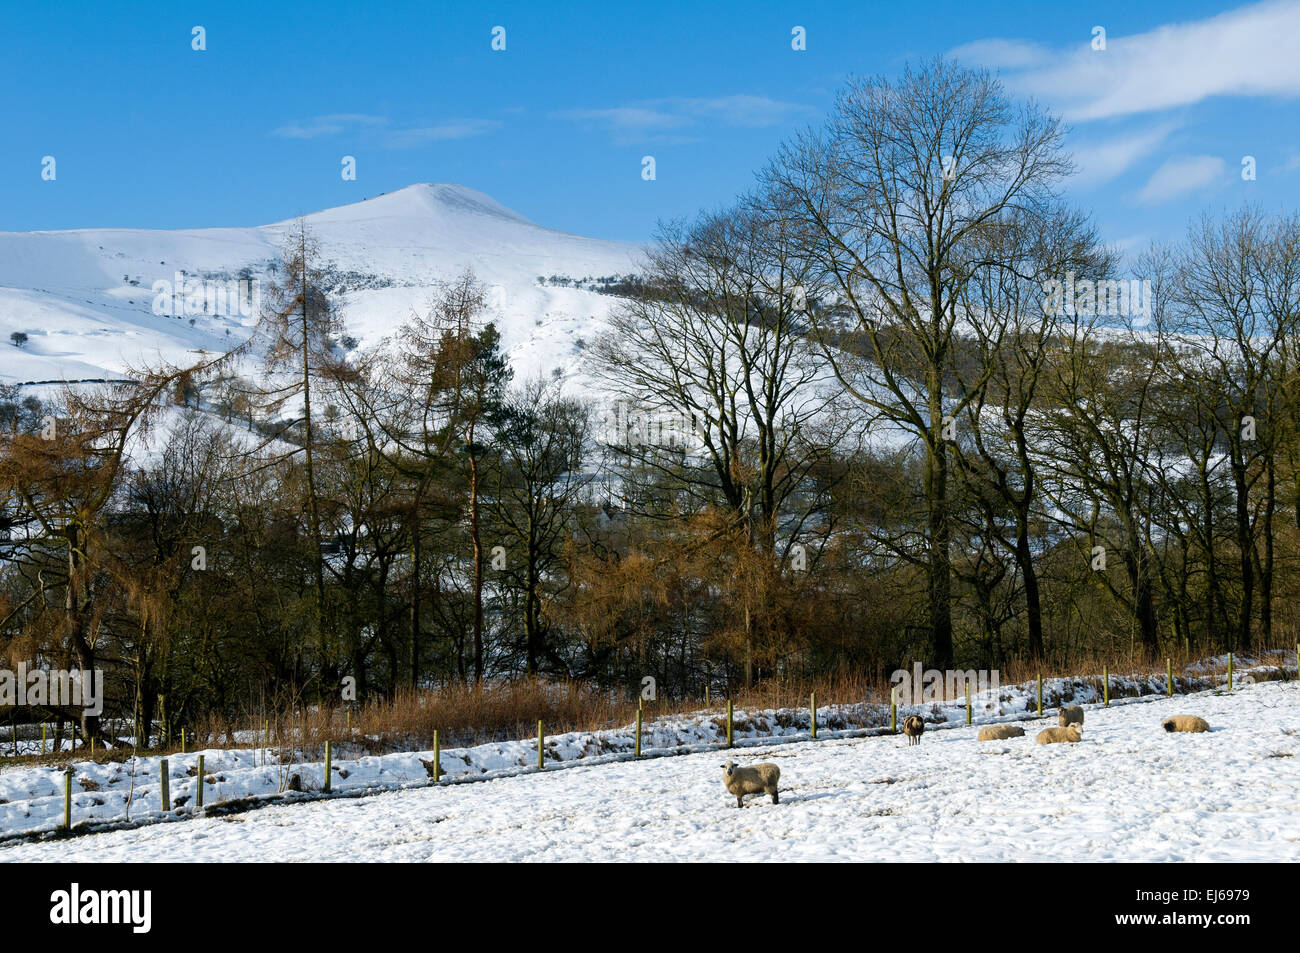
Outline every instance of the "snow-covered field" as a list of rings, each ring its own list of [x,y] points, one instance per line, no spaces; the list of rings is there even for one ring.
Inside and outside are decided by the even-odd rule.
[[[236,731],[232,746],[171,754],[167,760],[171,809],[164,812],[160,789],[160,755],[91,761],[82,756],[73,761],[72,823],[103,828],[182,819],[192,814],[199,754],[205,756],[205,806],[244,800],[304,800],[320,796],[324,775],[323,745],[300,747],[293,732],[267,746],[261,731]],[[51,834],[64,824],[64,766],[53,764],[0,766],[0,838]],[[433,750],[400,750],[384,754],[363,754],[363,746],[348,740],[345,725],[335,726],[331,785],[334,793],[371,794],[427,784]],[[498,778],[536,770],[536,736],[440,750],[441,777],[455,782]],[[681,755],[718,748],[726,739],[725,711],[717,709],[647,717],[642,733],[643,754]],[[635,725],[546,735],[546,761],[552,767],[628,760],[635,752]],[[810,735],[810,710],[797,708],[735,710],[733,736],[740,745],[807,740]],[[885,732],[891,720],[888,702],[867,701],[818,707],[820,736],[858,737]],[[972,718],[978,724],[1032,718],[1038,704],[1033,682],[989,687],[971,694]],[[1102,701],[1101,678],[1048,678],[1042,684],[1044,711],[1061,704],[1088,704]],[[1274,652],[1255,657],[1237,657],[1237,683],[1282,678],[1296,669],[1293,653]],[[1194,662],[1176,672],[1177,691],[1184,694],[1226,685],[1227,656]],[[917,713],[931,726],[965,724],[965,702],[959,691],[951,697],[898,707],[898,720]],[[1163,675],[1133,673],[1109,676],[1113,702],[1164,693],[1168,687]],[[301,793],[286,791],[296,774]]]
[[[209,817],[68,839],[0,847],[2,861],[427,861],[737,860],[1194,861],[1300,861],[1300,682],[1246,684],[1231,694],[1202,693],[1089,707],[1082,744],[1039,746],[1033,740],[1039,722],[1026,722],[1027,737],[994,743],[976,743],[974,727],[929,731],[920,746],[909,748],[899,735],[751,745],[730,754],[742,763],[771,760],[782,769],[781,804],[756,795],[740,811],[722,787],[720,764],[729,756],[716,750],[630,762],[588,763],[475,783],[422,787],[371,796],[279,805],[226,817]],[[1174,713],[1199,713],[1215,728],[1205,735],[1166,734],[1159,722]]]

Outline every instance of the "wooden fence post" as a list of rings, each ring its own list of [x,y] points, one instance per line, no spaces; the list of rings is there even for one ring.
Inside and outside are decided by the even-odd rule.
[[[538,769],[543,771],[545,766],[544,761],[544,724],[542,720],[538,720]]]
[[[1103,666],[1103,697],[1105,706],[1109,706],[1109,683],[1108,670],[1106,666]]]
[[[1172,697],[1173,691],[1172,659],[1167,657],[1167,697]]]
[[[891,734],[897,734],[897,686],[894,686],[891,690],[890,719],[890,728]]]
[[[47,726],[45,722],[42,722],[41,726],[42,730],[41,751],[41,755],[44,756],[46,752]]]
[[[72,803],[72,779],[73,775],[71,765],[65,771],[64,813],[64,829],[71,829]]]
[[[171,807],[169,788],[169,780],[168,759],[165,758],[160,761],[160,803],[162,812],[171,812]]]
[[[813,691],[810,698],[811,720],[811,737],[814,741],[817,737],[817,722],[816,718],[817,714],[816,695]]]
[[[1228,690],[1230,693],[1233,689],[1233,655],[1230,651],[1228,654],[1228,670],[1227,674],[1228,680]]]
[[[186,753],[186,732],[184,726],[181,729],[181,753],[184,754]]]
[[[733,747],[734,740],[733,731],[733,701],[729,698],[727,704],[726,746],[728,748]]]
[[[1042,717],[1043,713],[1042,696],[1042,680],[1041,671],[1037,675],[1037,712],[1039,717]]]
[[[965,678],[966,710],[966,723],[968,726],[972,724],[972,708],[971,701],[970,680]]]
[[[331,789],[332,755],[331,741],[327,738],[325,741],[324,756],[324,766],[325,770],[323,788],[324,793],[330,793]]]
[[[643,712],[639,707],[636,716],[636,727],[635,748],[634,757],[638,758],[641,756],[642,728]]]
[[[439,732],[436,728],[433,733],[434,768],[433,779],[436,785],[440,780],[440,739]]]
[[[204,781],[205,770],[204,765],[204,755],[199,753],[197,761],[197,780],[196,809],[200,809],[203,807]]]

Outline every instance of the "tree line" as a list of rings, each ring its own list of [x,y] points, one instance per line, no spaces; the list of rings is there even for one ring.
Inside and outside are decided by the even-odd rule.
[[[326,263],[304,224],[285,248],[254,335],[242,346],[189,367],[136,368],[131,383],[78,388],[44,401],[11,388],[0,394],[0,643],[9,661],[108,670],[113,714],[164,740],[198,717],[529,676],[573,679],[628,693],[650,676],[664,695],[720,693],[767,678],[885,672],[918,659],[937,669],[1249,649],[1294,640],[1295,541],[1300,537],[1300,383],[1295,352],[1300,298],[1300,219],[1247,206],[1193,223],[1183,241],[1122,258],[1061,193],[1072,167],[1055,117],[1011,98],[990,75],[936,59],[891,79],[851,80],[824,124],[794,137],[758,172],[754,189],[723,208],[665,225],[581,369],[593,386],[577,395],[556,380],[515,380],[482,285],[470,270],[439,286],[427,309],[366,350],[353,351]],[[100,721],[84,717],[83,733],[104,736]]]

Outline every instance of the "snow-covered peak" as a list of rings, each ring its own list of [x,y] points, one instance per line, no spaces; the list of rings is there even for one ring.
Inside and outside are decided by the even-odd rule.
[[[428,223],[487,216],[522,225],[535,226],[531,221],[482,192],[462,185],[450,184],[419,183],[354,203],[310,214],[306,218],[309,224],[356,222],[375,219],[401,220]]]
[[[518,374],[576,375],[581,349],[596,334],[616,299],[571,285],[591,279],[632,274],[639,266],[640,248],[629,244],[583,237],[540,226],[481,192],[462,185],[421,183],[349,204],[304,215],[325,259],[338,269],[345,324],[364,346],[389,335],[414,312],[426,308],[436,285],[470,268],[489,289],[489,317],[497,322]],[[197,354],[225,351],[246,339],[256,314],[226,314],[209,310],[158,313],[158,284],[196,281],[226,285],[242,277],[269,280],[269,268],[298,224],[296,217],[260,227],[164,230],[108,229],[0,233],[0,383],[111,378],[140,363],[192,361]],[[11,343],[14,332],[27,338]]]

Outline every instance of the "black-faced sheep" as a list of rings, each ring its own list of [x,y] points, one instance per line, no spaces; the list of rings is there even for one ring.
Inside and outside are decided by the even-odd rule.
[[[1076,743],[1081,741],[1081,726],[1077,724],[1072,724],[1067,727],[1055,727],[1047,728],[1039,733],[1036,740],[1038,744],[1067,743]]]
[[[1206,721],[1198,716],[1190,715],[1178,715],[1169,718],[1162,722],[1162,726],[1166,732],[1207,732],[1211,729]]]
[[[1071,707],[1063,707],[1059,709],[1058,720],[1060,727],[1067,727],[1072,724],[1077,724],[1081,726],[1084,724],[1084,711],[1082,707],[1078,706]]]
[[[736,796],[738,808],[743,808],[743,797],[748,794],[766,793],[771,796],[773,804],[779,804],[778,785],[781,771],[777,765],[770,763],[765,763],[744,767],[737,766],[733,760],[724,764],[724,785],[729,792]]]
[[[981,728],[978,734],[978,741],[986,741],[1003,740],[1015,737],[1023,737],[1025,732],[1021,726],[1009,724],[1000,724],[996,725],[988,725]]]
[[[909,745],[919,744],[924,731],[924,720],[918,715],[912,715],[905,718],[903,726],[904,734],[907,736]]]

